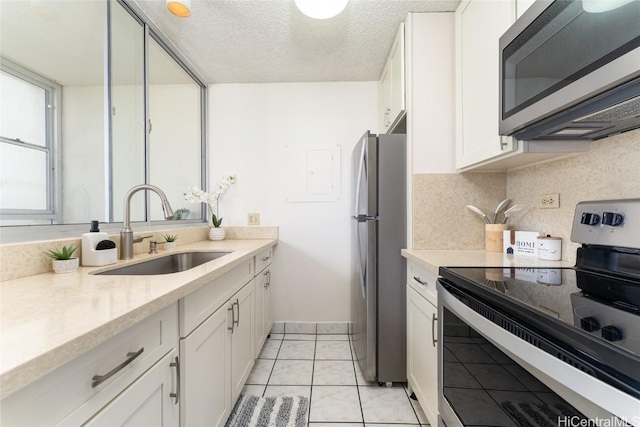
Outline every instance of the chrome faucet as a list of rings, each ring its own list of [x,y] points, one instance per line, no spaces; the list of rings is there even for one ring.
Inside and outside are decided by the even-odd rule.
[[[120,233],[120,259],[124,260],[133,258],[133,242],[134,244],[133,231],[130,225],[130,202],[133,195],[140,190],[150,190],[158,194],[161,199],[165,219],[170,219],[174,217],[174,213],[170,205],[164,192],[158,187],[151,185],[144,184],[142,185],[135,186],[126,193],[124,200],[124,221],[123,228]]]

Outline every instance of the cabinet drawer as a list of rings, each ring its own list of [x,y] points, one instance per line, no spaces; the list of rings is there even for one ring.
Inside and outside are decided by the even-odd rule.
[[[407,280],[409,285],[421,295],[429,300],[433,305],[437,304],[437,298],[436,283],[439,276],[412,262],[407,262]]]
[[[177,303],[168,307],[133,326],[79,357],[71,361],[32,384],[1,401],[2,416],[0,424],[15,426],[21,425],[42,426],[58,424],[67,425],[79,425],[85,422],[172,349],[178,346],[178,316]],[[96,376],[106,377],[98,385]]]
[[[272,263],[273,248],[269,248],[268,250],[264,251],[259,254],[255,256],[255,273],[256,275]]]
[[[186,296],[179,301],[180,313],[180,337],[185,337],[204,321],[220,307],[236,292],[244,285],[253,279],[253,258],[230,271],[208,284]]]

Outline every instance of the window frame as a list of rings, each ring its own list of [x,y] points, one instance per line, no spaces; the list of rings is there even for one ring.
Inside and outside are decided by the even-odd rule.
[[[45,135],[45,145],[41,146],[18,140],[4,137],[0,135],[0,143],[13,145],[46,153],[47,205],[46,209],[0,209],[0,220],[45,220],[52,224],[57,224],[60,220],[60,195],[61,171],[59,147],[61,123],[61,116],[59,112],[62,96],[62,87],[53,81],[17,64],[6,58],[0,58],[0,71],[40,88],[45,91],[45,103],[44,107],[46,128]]]

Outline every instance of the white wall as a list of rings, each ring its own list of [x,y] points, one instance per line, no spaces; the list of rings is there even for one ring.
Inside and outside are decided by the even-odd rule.
[[[346,321],[350,319],[350,233],[351,151],[362,134],[368,129],[377,134],[378,82],[344,83],[220,84],[209,87],[210,164],[209,181],[211,186],[224,174],[237,174],[237,183],[221,197],[220,213],[224,220],[223,225],[245,225],[247,212],[260,212],[262,225],[277,225],[281,228],[274,258],[273,282],[274,302],[274,318],[279,321]],[[340,201],[329,203],[284,203],[283,180],[283,146],[304,143],[341,143],[342,189]]]

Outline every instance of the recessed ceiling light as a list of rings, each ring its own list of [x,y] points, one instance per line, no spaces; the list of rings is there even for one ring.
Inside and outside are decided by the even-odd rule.
[[[173,14],[178,17],[184,18],[185,17],[189,17],[191,13],[191,0],[166,0],[166,6],[169,11]]]
[[[334,17],[343,11],[347,4],[348,0],[295,0],[295,4],[301,12],[310,17],[316,19],[326,19]]]

